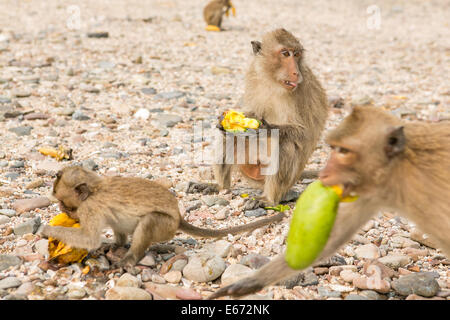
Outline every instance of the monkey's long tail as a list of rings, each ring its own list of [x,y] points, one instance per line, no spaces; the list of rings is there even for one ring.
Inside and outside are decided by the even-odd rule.
[[[256,221],[251,223],[239,226],[223,229],[205,229],[193,226],[183,219],[181,219],[179,227],[180,230],[189,234],[196,236],[212,238],[217,238],[226,236],[229,234],[236,234],[247,231],[256,229],[265,225],[282,220],[286,216],[282,211],[274,216]]]

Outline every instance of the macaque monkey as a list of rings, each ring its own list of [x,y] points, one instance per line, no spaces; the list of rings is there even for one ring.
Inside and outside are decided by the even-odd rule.
[[[321,261],[333,254],[343,245],[371,218],[382,209],[395,211],[414,222],[435,239],[445,254],[450,257],[450,121],[445,121],[438,123],[404,122],[377,107],[356,107],[348,117],[334,130],[329,133],[326,140],[333,150],[327,164],[320,174],[320,179],[324,185],[343,185],[344,195],[351,194],[360,196],[355,202],[340,203],[335,223],[329,239],[322,253],[316,261]],[[258,291],[266,286],[274,284],[299,272],[290,268],[285,261],[283,253],[257,271],[254,275],[218,290],[209,298],[215,298],[226,295],[239,296]]]
[[[151,244],[172,239],[178,229],[194,236],[216,238],[251,230],[282,219],[284,215],[278,214],[274,216],[244,225],[223,229],[215,230],[198,228],[188,223],[181,217],[176,197],[169,190],[157,183],[142,178],[122,177],[101,177],[92,171],[76,166],[65,168],[58,173],[53,188],[53,196],[60,201],[61,209],[75,219],[80,220],[80,228],[72,228],[46,225],[38,232],[43,236],[52,237],[74,247],[92,250],[101,247],[101,233],[104,228],[109,227],[114,231],[116,245],[122,246],[126,243],[128,235],[132,235],[132,242],[129,250],[118,266],[134,266],[144,255],[146,250]]]
[[[328,103],[325,91],[304,60],[304,48],[294,35],[284,29],[278,29],[264,35],[262,42],[251,41],[254,57],[246,76],[242,110],[246,117],[259,119],[263,124],[258,132],[267,132],[267,137],[258,137],[259,142],[268,152],[252,162],[250,158],[257,156],[249,151],[248,144],[246,146],[245,163],[237,163],[241,173],[255,186],[263,189],[263,196],[258,201],[264,205],[276,205],[295,183],[302,177],[302,173],[309,158],[314,151],[324,127],[328,114]],[[219,154],[214,170],[215,176],[219,189],[230,189],[232,167],[237,165],[221,159]],[[235,151],[232,143],[226,144],[224,139],[224,158]],[[263,170],[273,166],[275,161],[277,170],[268,174]],[[277,153],[271,152],[273,146],[277,146]]]
[[[234,15],[234,9],[233,5],[230,0],[213,0],[208,3],[204,8],[203,13],[204,19],[208,25],[206,30],[215,31],[220,31],[221,29],[222,19],[224,14],[228,14],[228,10],[232,9]]]

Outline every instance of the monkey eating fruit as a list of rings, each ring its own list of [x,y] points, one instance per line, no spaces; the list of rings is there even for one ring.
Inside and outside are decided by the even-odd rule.
[[[221,31],[221,26],[224,13],[228,17],[230,8],[234,17],[236,14],[236,10],[230,0],[213,0],[206,5],[203,11],[204,20],[205,20],[207,24],[206,31]]]
[[[319,178],[325,186],[343,185],[343,197],[357,195],[357,199],[352,202],[340,203],[333,228],[324,249],[315,261],[322,261],[333,254],[343,245],[370,219],[381,210],[392,210],[411,220],[432,237],[445,254],[450,257],[450,198],[448,192],[450,188],[450,120],[436,123],[404,122],[379,108],[373,107],[355,107],[350,115],[345,118],[339,126],[328,134],[326,141],[331,147],[332,151],[326,166],[321,172]],[[289,267],[282,253],[252,275],[220,289],[209,297],[214,298],[226,295],[237,296],[246,295],[295,275],[298,271]]]
[[[214,173],[219,189],[230,189],[232,168],[239,168],[242,175],[253,185],[264,190],[258,206],[272,206],[278,204],[293,185],[303,178],[315,175],[303,171],[318,142],[328,116],[328,101],[324,89],[304,60],[304,48],[296,37],[285,29],[278,29],[264,35],[262,41],[251,41],[254,57],[245,78],[245,90],[243,98],[243,112],[246,117],[257,119],[262,124],[256,133],[245,139],[245,151],[238,153],[236,147],[239,137],[235,137],[234,143],[226,143],[230,134],[225,132],[219,140],[216,149],[225,151],[216,155],[214,169]],[[226,161],[234,155],[235,159],[244,159],[244,161]],[[253,151],[252,145],[256,145],[261,151]],[[258,141],[253,144],[249,141]]]
[[[61,210],[67,213],[70,217],[79,221],[81,228],[75,228],[45,225],[39,230],[39,234],[57,239],[72,247],[92,250],[100,247],[102,230],[109,227],[114,231],[116,245],[122,246],[126,244],[128,234],[133,236],[129,251],[117,266],[134,266],[145,255],[145,251],[151,244],[172,239],[178,229],[194,236],[216,238],[252,230],[282,219],[285,215],[282,213],[244,225],[223,229],[214,230],[195,227],[187,222],[181,217],[176,197],[169,190],[157,183],[142,178],[120,177],[101,177],[92,171],[76,166],[65,168],[59,172],[53,186],[53,196],[60,201]]]

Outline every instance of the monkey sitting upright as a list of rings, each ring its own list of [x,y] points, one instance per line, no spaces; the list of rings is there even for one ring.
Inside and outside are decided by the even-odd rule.
[[[225,161],[225,157],[233,153],[233,144],[225,143],[226,138],[222,139],[225,146],[224,159],[217,158],[218,162],[214,167],[214,173],[219,189],[229,189],[231,184],[231,173],[233,167],[238,167],[243,176],[255,185],[263,189],[263,196],[258,201],[257,205],[269,206],[278,204],[293,185],[303,177],[310,177],[303,174],[304,168],[317,145],[328,116],[328,101],[325,92],[317,78],[305,62],[303,46],[293,34],[284,29],[277,29],[264,35],[262,41],[251,41],[254,57],[245,78],[245,90],[243,98],[243,112],[246,117],[259,119],[263,124],[261,129],[267,129],[267,138],[258,138],[259,142],[267,145],[278,146],[278,154],[274,152],[268,161],[260,158],[255,161],[247,161],[240,163]],[[279,167],[273,172],[262,172],[269,167]],[[274,138],[270,133],[278,130],[278,139]],[[245,157],[251,152],[246,144]],[[218,143],[222,143],[220,138]],[[220,150],[220,146],[215,149]]]
[[[224,14],[228,14],[229,10],[234,8],[230,0],[213,0],[208,3],[204,8],[203,13],[204,19],[208,25],[206,30],[215,31],[220,31],[223,17]]]
[[[180,214],[176,197],[168,190],[159,184],[142,178],[122,177],[101,177],[92,171],[76,166],[65,168],[59,172],[53,186],[53,196],[60,201],[61,209],[80,222],[80,228],[73,228],[57,226],[42,226],[38,233],[46,237],[52,237],[73,247],[91,250],[99,248],[101,244],[101,234],[103,229],[111,227],[114,233],[116,244],[121,246],[126,243],[128,235],[132,235],[131,247],[123,259],[116,266],[125,267],[133,266],[145,255],[145,251],[152,243],[171,240],[178,229],[195,236],[216,238],[251,230],[282,219],[285,214],[280,214],[245,225],[218,230],[203,229],[194,226],[185,221]]]
[[[320,173],[320,179],[325,186],[340,185],[344,186],[344,196],[354,193],[359,196],[356,201],[348,203],[340,203],[334,226],[324,249],[316,261],[320,261],[332,255],[343,245],[370,219],[381,210],[386,209],[395,211],[416,223],[419,228],[431,235],[446,255],[450,257],[450,120],[437,123],[404,122],[379,108],[371,107],[356,107],[348,117],[335,129],[328,134],[326,141],[333,148],[326,166]],[[257,271],[253,275],[218,290],[209,298],[215,298],[226,295],[241,296],[258,291],[266,286],[274,284],[285,278],[293,277],[300,270],[293,270],[287,264],[283,253]]]

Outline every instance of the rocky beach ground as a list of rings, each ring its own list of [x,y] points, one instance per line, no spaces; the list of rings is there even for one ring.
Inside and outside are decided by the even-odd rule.
[[[260,40],[264,33],[281,26],[298,36],[306,49],[307,62],[322,83],[329,96],[330,112],[326,130],[334,128],[354,104],[380,106],[406,120],[437,121],[450,118],[450,90],[448,77],[450,61],[449,3],[445,1],[378,1],[374,8],[372,1],[244,1],[234,0],[238,16],[224,19],[224,33],[206,32],[201,10],[207,1],[82,0],[70,2],[48,1],[0,1],[0,299],[203,299],[219,288],[249,274],[283,251],[292,209],[299,194],[311,180],[296,184],[290,193],[288,217],[280,223],[220,240],[194,238],[180,232],[168,244],[175,246],[175,251],[150,250],[132,273],[109,268],[126,252],[125,248],[93,252],[82,262],[64,266],[48,261],[48,240],[35,235],[38,228],[60,212],[58,205],[49,201],[46,196],[51,190],[55,173],[66,165],[79,164],[105,175],[135,176],[159,181],[176,193],[184,218],[198,227],[219,228],[247,223],[274,213],[263,209],[244,210],[245,199],[240,195],[258,193],[235,175],[232,191],[213,194],[192,188],[192,182],[214,182],[208,157],[213,144],[211,138],[218,116],[225,110],[239,107],[246,69],[251,56],[250,40]],[[276,286],[268,287],[246,299],[394,300],[417,299],[450,300],[450,262],[428,237],[424,237],[412,222],[391,212],[381,212],[330,260]],[[307,169],[319,169],[325,164],[330,148],[321,140],[308,165]],[[73,160],[58,161],[37,151],[41,147],[56,148],[72,148]],[[112,238],[112,232],[106,229],[104,238]],[[203,128],[204,135],[198,133],[195,128]]]

